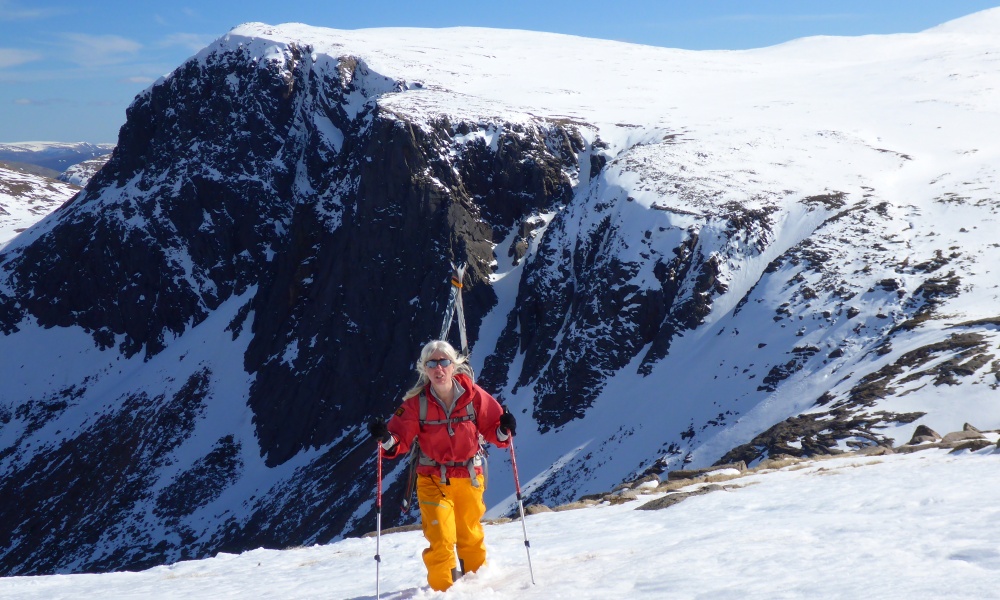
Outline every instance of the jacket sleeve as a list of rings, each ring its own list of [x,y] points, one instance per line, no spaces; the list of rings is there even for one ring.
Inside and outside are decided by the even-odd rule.
[[[406,454],[411,447],[419,431],[419,406],[417,397],[415,396],[404,401],[387,423],[387,428],[397,443],[383,454],[387,458],[394,458]]]
[[[479,431],[488,442],[502,448],[507,448],[510,444],[509,437],[501,441],[498,437],[499,420],[503,410],[499,402],[483,389],[477,385],[473,384],[477,399],[479,404],[476,406],[477,416],[476,418]]]

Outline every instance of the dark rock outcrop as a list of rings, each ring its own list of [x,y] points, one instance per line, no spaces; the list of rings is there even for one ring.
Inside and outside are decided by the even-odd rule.
[[[647,502],[638,507],[637,510],[644,510],[648,511],[665,509],[675,505],[689,498],[725,489],[723,485],[709,484],[688,492],[676,492],[667,494],[661,497]]]
[[[925,425],[919,425],[916,429],[908,444],[912,445],[937,442],[941,440],[941,436],[936,431]]]
[[[168,545],[162,540],[144,536],[140,523],[115,520],[144,498],[155,479],[156,470],[169,460],[171,453],[190,435],[196,419],[205,408],[211,373],[201,372],[193,376],[174,396],[150,398],[142,394],[124,396],[120,412],[101,417],[91,426],[60,446],[36,452],[22,468],[12,471],[0,480],[0,520],[3,536],[11,542],[3,549],[2,571],[9,575],[55,572],[84,556],[88,557],[82,570],[99,571],[125,568],[140,569],[163,563]],[[163,498],[162,507],[167,512],[184,511],[185,497]],[[179,527],[173,531],[180,539],[190,541],[190,533]],[[129,545],[112,543],[119,538],[130,539]]]
[[[191,413],[174,411],[169,399],[134,395],[71,441],[44,451],[4,474],[1,537],[19,540],[0,554],[0,573],[48,573],[72,566],[77,571],[131,569],[218,552],[324,541],[368,526],[352,517],[360,498],[354,477],[370,458],[355,429],[367,414],[389,414],[410,381],[413,356],[422,343],[438,335],[452,261],[469,263],[463,295],[470,338],[475,341],[482,318],[497,301],[488,283],[495,244],[516,227],[527,232],[532,216],[567,203],[573,190],[569,174],[585,144],[572,123],[451,123],[446,117],[423,122],[383,108],[373,99],[406,85],[371,71],[360,58],[342,57],[334,71],[314,66],[311,48],[290,44],[281,60],[259,61],[245,45],[232,43],[190,61],[134,101],[112,157],[76,198],[55,212],[33,241],[4,257],[0,273],[12,294],[0,294],[0,329],[10,334],[31,318],[44,328],[81,326],[100,349],[150,361],[228,302],[242,303],[228,328],[233,340],[250,335],[244,355],[256,442],[266,467],[278,467],[304,450],[324,448],[324,453],[286,479],[244,501],[249,517],[226,517],[209,532],[194,532],[182,523],[199,508],[215,501],[244,472],[243,443],[226,434],[150,499],[147,495],[174,439],[182,439],[193,426]],[[64,410],[82,389],[25,404],[10,419],[32,423],[35,431]],[[496,148],[458,136],[497,127]],[[95,549],[118,521],[125,528],[107,553]],[[205,374],[192,401],[209,396],[214,380]],[[346,109],[358,95],[372,99],[353,114]],[[134,524],[147,500],[149,524]],[[402,490],[386,489],[388,505]],[[28,451],[14,443],[5,454]]]
[[[868,454],[889,450],[885,424],[914,422],[924,413],[883,410],[913,392],[925,409],[932,386],[979,384],[978,393],[1000,385],[995,315],[951,310],[956,295],[990,288],[972,265],[994,250],[980,239],[963,246],[928,218],[931,201],[867,187],[908,155],[871,148],[855,133],[806,131],[724,125],[720,135],[660,114],[639,125],[583,122],[589,113],[509,105],[515,95],[466,93],[459,71],[417,59],[447,46],[381,48],[366,34],[248,24],[225,36],[135,99],[111,159],[70,202],[18,237],[0,256],[0,339],[10,384],[0,405],[0,540],[0,575],[130,569],[228,551],[317,543],[372,530],[376,518],[371,496],[373,449],[362,425],[369,415],[389,415],[413,380],[412,362],[420,345],[439,334],[452,262],[469,264],[462,295],[474,360],[482,359],[478,382],[519,413],[533,473],[529,502],[556,506],[607,482],[624,481],[616,493],[585,500],[616,503],[636,498],[665,472],[699,471],[732,444],[719,463],[833,454],[852,448]],[[383,520],[388,527],[413,522],[399,507],[403,478],[395,462],[387,467]],[[944,193],[943,200],[987,212],[994,204]],[[422,72],[442,75],[433,82],[403,80]],[[985,160],[969,152],[953,160]]]

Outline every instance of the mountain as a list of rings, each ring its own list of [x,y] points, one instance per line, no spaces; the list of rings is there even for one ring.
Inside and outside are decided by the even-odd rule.
[[[19,233],[27,229],[69,199],[78,191],[79,187],[54,180],[45,173],[56,174],[47,170],[29,165],[0,162],[0,249]]]
[[[62,173],[57,178],[61,181],[84,187],[88,184],[90,179],[103,167],[110,158],[110,153],[82,161],[69,167]]]
[[[838,458],[769,465],[739,476],[720,474],[669,492],[647,488],[617,496],[618,501],[576,510],[564,509],[529,515],[524,522],[487,523],[488,562],[479,572],[462,577],[446,594],[429,591],[419,553],[427,545],[419,531],[383,533],[377,545],[374,537],[347,539],[335,543],[276,551],[263,549],[162,566],[142,572],[1,578],[0,595],[21,600],[47,600],[53,597],[178,600],[216,598],[312,599],[322,597],[349,598],[412,598],[476,599],[485,597],[613,599],[712,598],[749,600],[874,597],[901,600],[921,595],[938,598],[995,598],[996,542],[1000,527],[992,512],[998,456],[993,442],[989,448],[973,453],[930,450],[908,455]],[[530,540],[530,570],[523,540]],[[376,547],[382,559],[376,574]]]
[[[95,144],[84,142],[67,143],[59,142],[18,142],[14,143],[0,143],[0,161],[17,162],[35,165],[61,172],[78,163],[110,153],[114,146],[113,144]]]
[[[966,422],[998,427],[997,278],[988,265],[996,256],[999,9],[917,34],[805,39],[769,48],[736,52],[691,52],[532,32],[473,29],[340,31],[297,25],[237,27],[136,98],[110,159],[78,195],[10,243],[0,256],[0,382],[0,530],[11,542],[0,551],[3,575],[136,569],[224,552],[322,543],[373,529],[372,475],[374,454],[362,424],[372,414],[389,415],[413,379],[412,363],[422,343],[439,334],[452,261],[469,263],[463,294],[478,381],[517,413],[519,470],[529,502],[556,505],[642,477],[726,463],[900,444],[921,424],[952,431]],[[403,466],[387,465],[384,524],[412,522],[399,511]],[[491,517],[509,513],[515,503],[507,485],[487,489]],[[495,450],[490,482],[509,479],[509,466]]]

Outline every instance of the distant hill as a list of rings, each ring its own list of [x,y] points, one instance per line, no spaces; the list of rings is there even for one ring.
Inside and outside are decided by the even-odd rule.
[[[80,186],[56,180],[58,173],[50,169],[33,165],[0,161],[0,249],[6,246],[10,241],[64,203],[80,190]]]
[[[106,154],[79,163],[71,166],[56,177],[58,180],[78,186],[85,187],[93,176],[107,163],[111,155]]]
[[[59,171],[29,163],[10,161],[6,161],[0,160],[0,168],[16,171],[28,174],[37,175],[52,179],[57,179],[63,174]]]
[[[0,143],[0,161],[23,163],[38,166],[57,171],[57,175],[72,166],[89,159],[108,154],[114,149],[115,144],[95,144],[84,142],[67,143],[61,142],[16,142],[12,143]]]

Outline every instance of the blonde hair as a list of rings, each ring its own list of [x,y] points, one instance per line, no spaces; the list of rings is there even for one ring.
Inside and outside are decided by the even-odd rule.
[[[424,345],[421,351],[420,356],[416,364],[416,368],[418,375],[418,382],[404,394],[403,398],[407,399],[417,395],[430,382],[425,363],[435,351],[443,353],[455,364],[455,373],[463,373],[473,378],[473,372],[467,361],[467,357],[460,355],[450,343],[444,340],[434,340]]]

